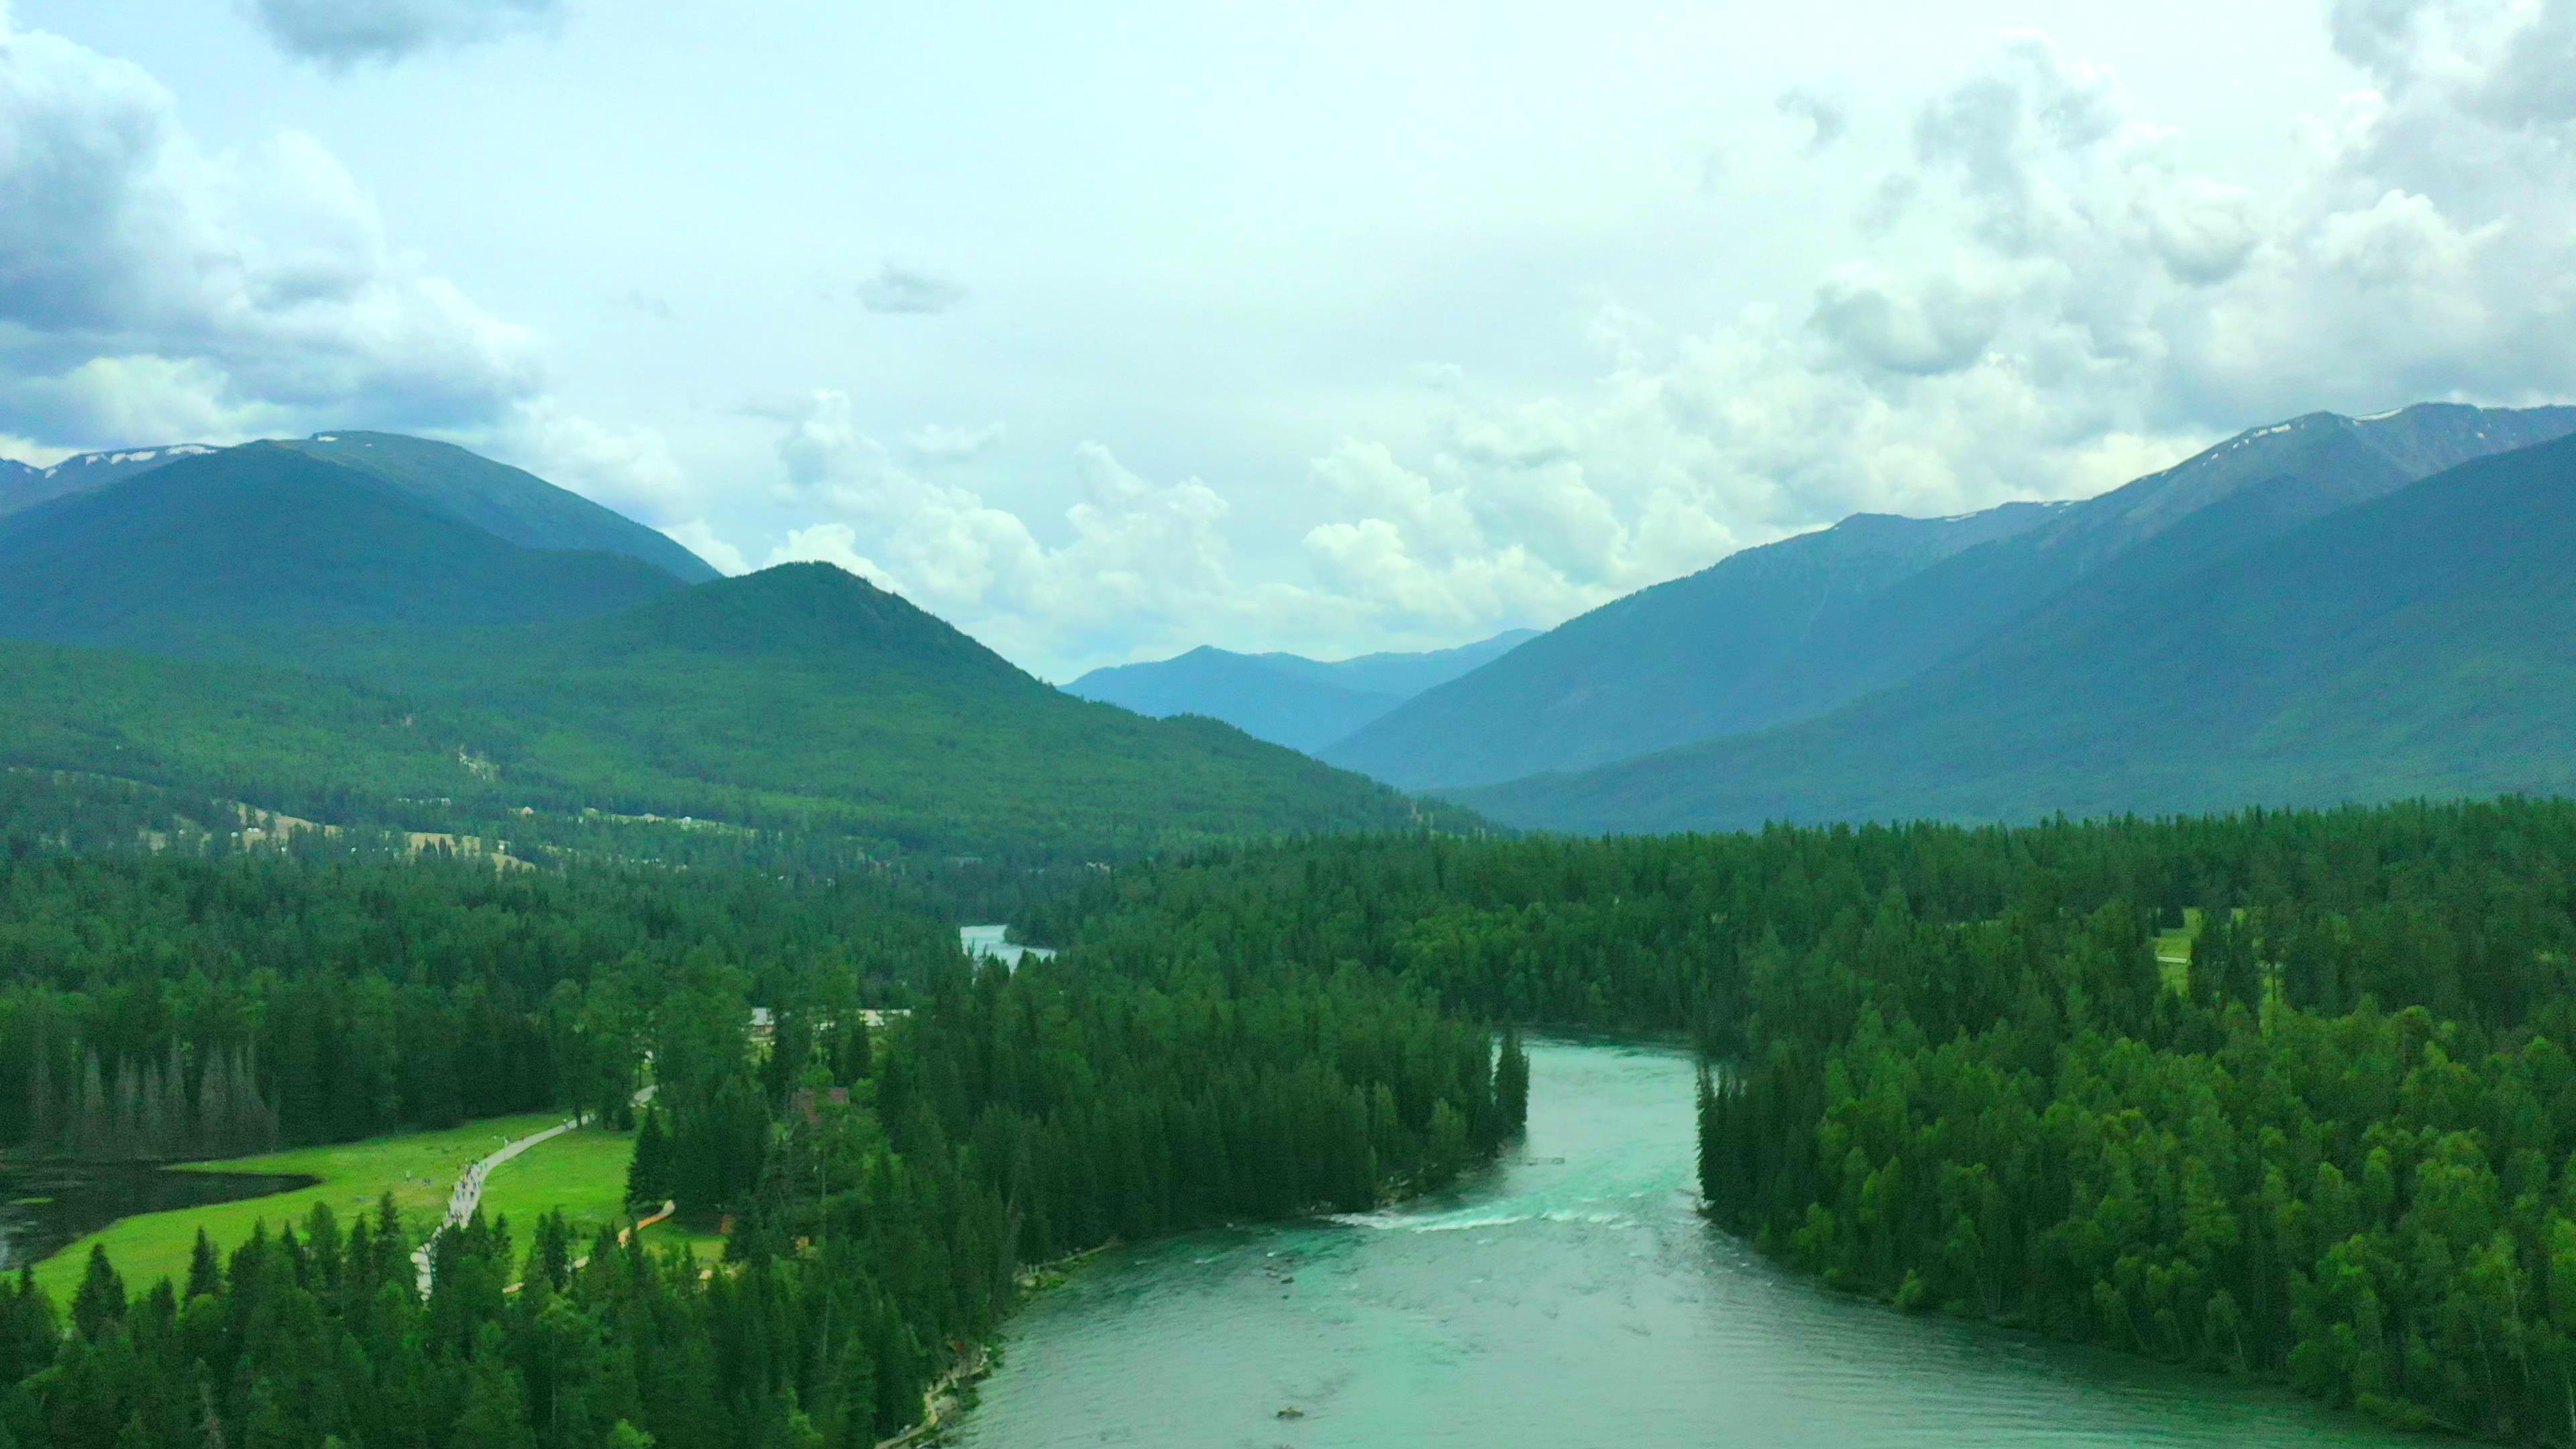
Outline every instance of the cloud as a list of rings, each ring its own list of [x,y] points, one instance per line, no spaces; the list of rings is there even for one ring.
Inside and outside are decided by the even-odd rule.
[[[1807,155],[1813,156],[1828,150],[1848,132],[1850,125],[1849,111],[1841,104],[1815,91],[1802,87],[1793,87],[1777,97],[1776,108],[1781,114],[1806,122],[1809,128],[1809,136],[1803,148]]]
[[[824,389],[811,394],[778,445],[787,480],[783,500],[823,515],[771,550],[767,563],[826,560],[903,594],[1007,654],[1061,677],[1089,663],[1160,643],[1197,642],[1216,630],[1241,638],[1274,613],[1304,618],[1340,607],[1291,588],[1241,579],[1224,527],[1230,506],[1201,479],[1159,484],[1136,474],[1096,442],[1074,448],[1064,473],[1072,495],[1044,542],[1026,521],[967,486],[919,474],[859,426],[848,394]],[[1358,611],[1342,607],[1336,624],[1356,623]]]
[[[959,427],[936,424],[926,424],[906,432],[902,439],[905,453],[918,462],[958,462],[979,456],[1000,440],[1005,431],[1003,423],[993,422],[974,427]]]
[[[2186,159],[2180,135],[2142,112],[2114,74],[2032,34],[2008,36],[1974,70],[1909,107],[1906,153],[1846,177],[1855,225],[1822,259],[1804,309],[1754,306],[1700,333],[1670,334],[1621,311],[1586,328],[1606,367],[1595,387],[1529,397],[1498,377],[1453,373],[1406,427],[1347,440],[1314,466],[1318,519],[1301,536],[1320,594],[1358,603],[1375,626],[1470,631],[1562,615],[1709,562],[1729,550],[1867,511],[1948,515],[2016,498],[2086,496],[2158,468],[2241,427],[2322,407],[2360,412],[2427,397],[2517,403],[2576,395],[2576,132],[2559,85],[2569,71],[2530,58],[2566,54],[2576,3],[2356,0],[2337,8],[2338,37],[2380,87],[2319,129],[2301,175],[2263,189]],[[1829,130],[1794,92],[1781,109]],[[1836,168],[1863,161],[1839,130]]]
[[[658,521],[698,509],[689,481],[657,431],[609,427],[572,413],[550,392],[539,336],[486,310],[391,243],[375,206],[338,160],[311,137],[287,131],[245,150],[207,150],[180,123],[171,95],[141,69],[46,33],[15,29],[0,8],[0,409],[0,428],[46,450],[243,439],[362,425],[433,434],[484,449],[603,502]],[[369,10],[380,17],[444,14],[436,6]]]
[[[659,431],[651,428],[613,428],[572,412],[548,395],[520,402],[507,417],[475,434],[476,443],[555,483],[648,523],[677,518],[703,505],[703,500]]]
[[[1977,361],[2002,324],[2001,307],[1993,293],[1957,276],[1934,276],[1919,284],[1903,283],[1864,263],[1836,269],[1818,289],[1811,323],[1840,353],[1868,366],[1891,372],[1929,376],[1955,372]]]
[[[881,266],[877,274],[858,285],[855,293],[865,309],[871,313],[928,315],[947,312],[963,304],[968,295],[963,287],[951,281],[889,262]]]
[[[467,44],[556,25],[566,11],[565,0],[247,0],[246,8],[264,33],[284,52],[339,70],[364,62],[392,63],[429,48]]]
[[[2507,4],[2484,0],[2334,0],[2329,12],[2330,33],[2339,52],[2371,73],[2389,99],[2402,104],[2426,98],[2499,126],[2516,129],[2555,127],[2576,120],[2576,4],[2555,0]]]
[[[49,35],[0,22],[0,226],[0,426],[51,442],[114,443],[192,435],[218,439],[296,423],[460,427],[495,419],[542,390],[536,335],[490,314],[389,246],[378,214],[351,176],[312,138],[289,131],[245,151],[206,151],[180,126],[169,94],[140,69]]]
[[[717,535],[705,518],[694,518],[685,523],[660,530],[667,536],[725,575],[738,576],[750,571],[750,565],[739,548]]]

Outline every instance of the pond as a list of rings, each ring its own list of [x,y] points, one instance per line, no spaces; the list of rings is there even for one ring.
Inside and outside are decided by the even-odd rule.
[[[318,1179],[297,1175],[186,1171],[141,1164],[99,1164],[45,1160],[29,1162],[0,1159],[0,1272],[14,1272],[21,1263],[38,1261],[81,1237],[128,1216],[246,1199],[310,1186]]]

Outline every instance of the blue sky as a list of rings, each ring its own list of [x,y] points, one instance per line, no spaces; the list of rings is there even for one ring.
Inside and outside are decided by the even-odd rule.
[[[1560,618],[1744,547],[1865,509],[1930,514],[2099,491],[2243,427],[2318,408],[2362,413],[2417,399],[2558,400],[2576,379],[2576,1],[2346,0],[2315,6],[1461,4],[648,7],[595,0],[0,0],[0,452],[39,461],[68,450],[378,425],[456,438],[634,513],[732,568],[825,557],[897,587],[1048,678],[1205,642],[1332,654],[1451,643]]]

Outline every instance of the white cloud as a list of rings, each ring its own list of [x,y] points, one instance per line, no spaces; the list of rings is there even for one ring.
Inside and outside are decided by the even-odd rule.
[[[1440,622],[1459,635],[1528,617],[1543,621],[1750,544],[1866,510],[1940,515],[2020,497],[2085,496],[2157,468],[2235,428],[2320,407],[2361,411],[2431,396],[2520,403],[2576,393],[2576,144],[2564,68],[2534,64],[2576,38],[2576,5],[2352,0],[2337,9],[2338,34],[2385,87],[2321,131],[2306,175],[2270,192],[2184,163],[2183,137],[2141,114],[2114,74],[2034,35],[2008,36],[1980,70],[1913,108],[1908,161],[1854,182],[1851,245],[1823,262],[1802,324],[1762,307],[1677,341],[1629,315],[1591,329],[1610,370],[1591,390],[1516,398],[1470,371],[1424,402],[1426,444],[1347,441],[1315,469],[1344,513],[1309,528],[1303,545],[1331,590],[1370,603],[1375,620]],[[1842,128],[1792,91],[1780,109],[1811,122],[1811,155]]]
[[[725,575],[736,576],[749,572],[751,566],[739,548],[716,534],[706,518],[694,518],[685,523],[664,528],[662,532]]]
[[[0,23],[0,249],[0,422],[53,443],[137,441],[114,430],[141,426],[157,441],[179,426],[221,437],[310,418],[325,426],[386,422],[450,427],[490,419],[539,391],[541,371],[535,334],[492,316],[388,245],[376,209],[340,164],[313,139],[290,131],[246,152],[206,151],[179,125],[170,95],[141,70],[44,33]]]
[[[1011,656],[1059,676],[1138,647],[1190,641],[1209,630],[1279,628],[1277,613],[1293,621],[1310,616],[1304,591],[1242,580],[1224,526],[1229,506],[1213,487],[1197,479],[1162,485],[1135,474],[1096,442],[1075,448],[1068,469],[1073,500],[1061,512],[1057,542],[1044,541],[1018,514],[990,503],[972,487],[919,474],[858,426],[848,394],[825,390],[813,393],[778,445],[787,476],[782,500],[827,516],[788,535],[766,562],[828,561],[905,595]]]
[[[1000,440],[1005,431],[1004,424],[994,422],[973,427],[926,424],[906,432],[902,440],[906,453],[918,462],[956,462],[979,456]]]
[[[660,433],[652,428],[616,429],[572,413],[551,397],[541,396],[519,403],[508,416],[473,438],[478,444],[553,482],[648,523],[674,518],[702,504],[696,488]]]
[[[658,431],[611,428],[570,412],[549,392],[541,339],[530,329],[495,316],[389,241],[377,206],[337,159],[313,138],[290,130],[244,150],[207,150],[181,125],[172,96],[141,69],[44,32],[17,30],[0,8],[0,426],[42,449],[69,450],[189,441],[220,443],[339,427],[373,426],[439,435],[493,452],[605,503],[660,522],[703,507]],[[441,6],[396,6],[370,11],[387,23],[425,23]],[[365,7],[314,5],[299,11],[306,19]]]

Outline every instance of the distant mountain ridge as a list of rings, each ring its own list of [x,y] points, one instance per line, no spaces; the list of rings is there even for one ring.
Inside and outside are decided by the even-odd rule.
[[[2083,502],[2011,506],[1954,519],[1914,520],[1860,516],[1825,530],[1738,553],[1697,574],[1629,596],[1563,625],[1493,664],[1417,696],[1322,753],[1324,759],[1409,788],[1460,788],[1597,766],[1815,717],[1917,676],[1997,635],[2116,560],[2135,557],[2122,587],[2149,590],[2188,572],[2215,545],[2202,514],[2268,536],[2463,462],[2576,432],[2576,408],[2494,409],[2427,403],[2359,420],[2322,412],[2246,431],[2170,468]]]
[[[1484,665],[1537,635],[1536,630],[1516,629],[1463,646],[1425,652],[1380,652],[1332,662],[1281,652],[1248,655],[1204,645],[1169,660],[1100,668],[1065,686],[1069,693],[1158,717],[1192,714],[1223,720],[1259,738],[1313,754],[1422,691]]]
[[[439,444],[346,434],[68,465],[74,484],[0,516],[0,765],[88,771],[195,789],[319,819],[505,822],[524,806],[569,821],[591,812],[716,820],[760,830],[855,837],[865,849],[1088,860],[1202,839],[1399,827],[1468,817],[1204,719],[1158,720],[1065,696],[910,602],[825,564],[791,565],[693,584],[629,550],[529,546],[642,530],[533,478]],[[0,487],[26,486],[44,470],[0,470]]]
[[[1747,828],[1765,822],[1916,818],[2021,821],[2049,813],[2190,812],[2260,804],[2321,805],[2412,796],[2576,792],[2576,581],[2564,564],[2576,551],[2576,436],[2469,461],[2403,488],[2230,543],[2181,538],[2190,525],[2251,523],[2264,490],[2244,490],[2164,535],[2187,543],[2178,573],[2152,559],[2061,599],[1991,642],[1915,680],[1813,721],[1712,741],[1595,769],[1458,792],[1458,797],[1509,823],[1596,832]]]
[[[353,430],[238,445],[247,448],[285,448],[364,474],[443,516],[526,548],[557,551],[605,551],[641,559],[687,583],[718,578],[718,572],[668,536],[528,473],[449,444],[395,434]],[[57,500],[95,492],[188,459],[235,450],[199,444],[179,444],[78,455],[44,469],[0,461],[0,518]]]
[[[294,649],[309,630],[383,627],[444,628],[529,622],[613,611],[683,585],[676,576],[624,553],[532,550],[457,521],[366,475],[275,443],[196,453],[0,517],[0,634],[66,642],[128,644],[164,652],[220,650],[284,634]]]

